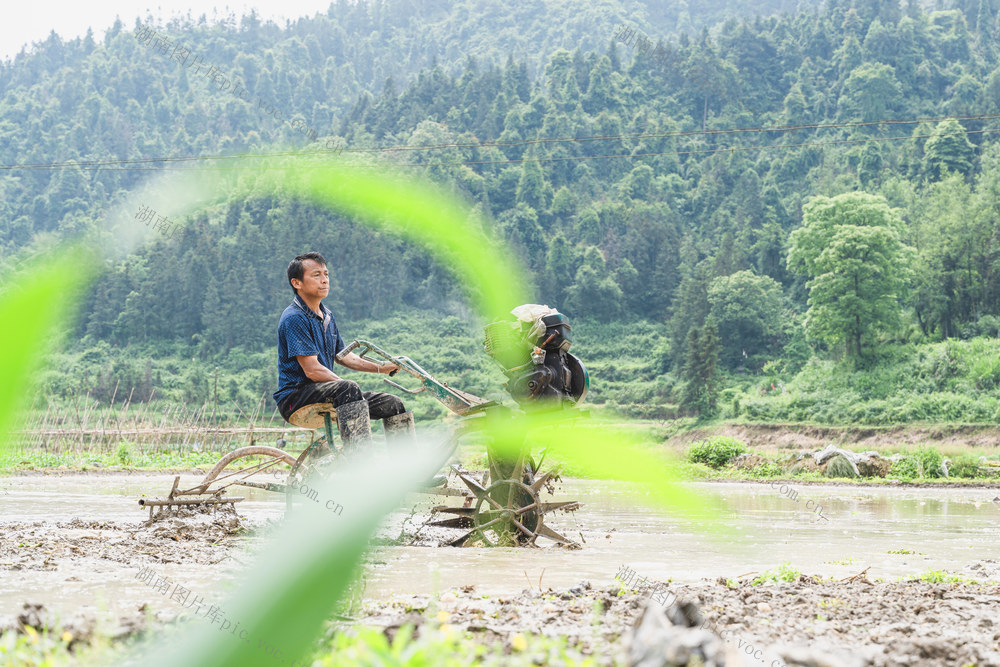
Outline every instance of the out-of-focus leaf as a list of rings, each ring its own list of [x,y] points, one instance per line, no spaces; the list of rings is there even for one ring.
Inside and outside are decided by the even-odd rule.
[[[57,342],[57,334],[70,329],[75,319],[79,294],[96,273],[97,258],[78,245],[35,255],[23,261],[18,267],[0,279],[0,391],[0,447],[5,447],[19,409],[28,395],[32,375],[38,369],[49,346]]]
[[[512,459],[517,457],[524,442],[535,452],[545,446],[553,459],[565,462],[590,477],[631,482],[648,495],[642,501],[656,504],[685,516],[696,516],[700,519],[702,528],[718,537],[728,532],[721,521],[724,517],[721,504],[709,501],[696,491],[681,483],[683,476],[670,452],[654,452],[638,438],[595,420],[568,419],[565,412],[554,411],[514,415],[491,420],[489,427],[493,451]]]

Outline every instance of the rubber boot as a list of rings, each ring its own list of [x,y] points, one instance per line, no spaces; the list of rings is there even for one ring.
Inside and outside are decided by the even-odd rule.
[[[415,430],[414,417],[412,411],[408,411],[397,415],[387,417],[382,420],[387,443],[392,443],[397,441],[401,444],[412,444],[415,440]]]
[[[362,400],[340,405],[336,407],[337,417],[337,423],[345,453],[349,454],[367,449],[371,446],[372,436],[369,414],[369,407],[367,401]]]
[[[382,420],[386,438],[387,447],[391,451],[393,447],[412,445],[416,443],[414,418],[411,410],[397,415],[387,417]],[[447,480],[445,476],[438,474],[423,482],[422,487],[436,487],[445,484]]]

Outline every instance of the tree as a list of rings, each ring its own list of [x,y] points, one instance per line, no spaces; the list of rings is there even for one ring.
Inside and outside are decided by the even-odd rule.
[[[688,332],[686,359],[682,373],[682,378],[684,382],[681,400],[681,408],[705,418],[711,417],[717,413],[718,388],[717,383],[717,365],[719,349],[718,333],[714,324],[708,321],[703,327],[694,327]]]
[[[810,277],[806,327],[810,335],[833,345],[845,343],[848,356],[861,357],[865,348],[872,345],[876,333],[898,324],[901,298],[906,285],[909,250],[901,241],[903,221],[882,197],[856,192],[832,197],[816,197],[803,206],[803,226],[791,233],[788,260],[790,270]]]
[[[721,343],[720,347],[721,359],[727,366],[734,368],[745,363],[747,359],[753,360],[753,365],[759,367],[763,362],[763,355],[778,352],[783,329],[782,315],[784,308],[781,286],[770,277],[755,275],[752,271],[743,270],[729,275],[716,278],[711,282],[708,291],[710,310],[709,318],[716,325]]]
[[[566,290],[566,310],[579,318],[587,318],[592,317],[604,322],[612,320],[620,314],[622,305],[623,293],[608,270],[604,258],[597,247],[589,247],[584,251],[582,263],[576,273],[574,284]]]
[[[947,120],[939,123],[931,137],[927,139],[924,149],[924,172],[932,180],[939,180],[945,177],[949,171],[965,175],[970,173],[975,152],[975,148],[969,140],[962,125],[957,120]]]
[[[855,117],[860,115],[861,119],[866,121],[886,118],[888,113],[895,110],[897,106],[902,100],[901,88],[892,67],[881,63],[864,63],[854,69],[846,80],[839,104],[845,117]]]

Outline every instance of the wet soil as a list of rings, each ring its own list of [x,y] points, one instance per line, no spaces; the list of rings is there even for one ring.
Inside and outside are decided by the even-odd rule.
[[[803,576],[795,582],[753,586],[747,583],[731,588],[723,582],[668,586],[678,603],[693,603],[702,614],[700,626],[720,637],[725,653],[724,665],[865,666],[902,665],[1000,665],[1000,620],[995,613],[1000,603],[1000,585],[936,584],[919,581],[878,583],[861,576],[851,580],[831,582]],[[383,629],[390,638],[404,623],[427,629],[443,621],[460,630],[465,630],[495,650],[512,651],[516,634],[529,632],[556,637],[566,637],[571,647],[602,664],[623,664],[629,651],[647,638],[633,636],[633,628],[642,613],[666,613],[668,607],[645,594],[622,590],[618,585],[599,588],[585,582],[565,590],[525,590],[516,595],[484,596],[473,585],[435,596],[403,596],[368,606],[357,622]]]
[[[243,537],[251,532],[253,525],[228,506],[223,506],[214,511],[206,508],[174,510],[151,522],[92,521],[76,518],[69,521],[55,523],[44,521],[3,523],[3,538],[0,542],[0,571],[58,569],[61,562],[83,558],[96,558],[132,566],[153,562],[214,564],[225,558],[229,547],[243,542]]]

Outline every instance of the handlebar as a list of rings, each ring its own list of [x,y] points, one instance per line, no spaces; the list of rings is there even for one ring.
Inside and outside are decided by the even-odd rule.
[[[354,350],[360,347],[364,347],[364,350],[359,354],[359,358],[365,359],[368,353],[374,351],[390,361],[392,363],[399,366],[393,357],[382,350],[374,347],[372,344],[358,340],[354,340],[346,347],[339,352],[335,357],[335,361],[340,361]],[[394,376],[399,370],[398,368],[388,373],[389,377]],[[382,367],[385,364],[370,360]]]

